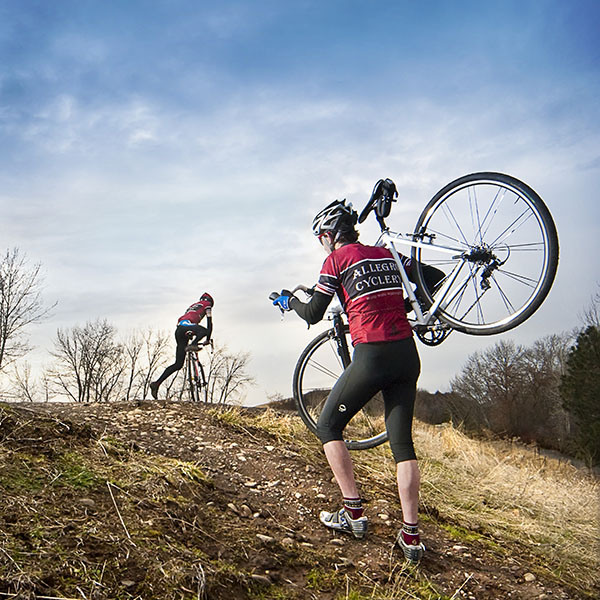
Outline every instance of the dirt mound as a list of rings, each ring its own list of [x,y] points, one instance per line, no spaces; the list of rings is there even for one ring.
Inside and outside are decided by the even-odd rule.
[[[0,592],[5,596],[101,599],[126,598],[294,599],[381,598],[578,598],[577,592],[542,578],[522,555],[510,559],[479,540],[457,539],[436,524],[434,514],[424,521],[424,536],[429,551],[419,568],[406,566],[392,545],[400,517],[393,486],[373,489],[367,480],[361,481],[371,525],[369,537],[362,543],[319,526],[318,511],[338,504],[339,496],[316,440],[306,432],[296,417],[270,410],[218,410],[191,404],[134,403],[99,405],[47,404],[28,408],[0,404],[0,485],[4,491],[0,501]]]

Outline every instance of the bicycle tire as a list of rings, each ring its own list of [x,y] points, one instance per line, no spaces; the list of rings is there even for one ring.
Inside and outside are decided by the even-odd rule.
[[[461,270],[468,266],[450,287],[436,313],[439,319],[459,331],[473,335],[492,335],[507,331],[524,322],[539,308],[551,289],[558,268],[559,246],[556,228],[550,212],[538,194],[526,184],[512,176],[493,172],[480,172],[461,177],[442,188],[429,202],[418,219],[413,236],[428,243],[426,247],[413,247],[412,254],[416,282],[427,309],[433,304],[436,290],[428,290],[423,274],[422,264],[430,264],[444,270],[448,278],[453,267],[462,262]],[[439,260],[439,240],[455,245],[462,252],[445,260]],[[438,292],[444,285],[444,280],[437,287]]]
[[[197,356],[193,356],[191,352],[187,357],[188,369],[188,378],[191,400],[193,402],[207,402],[207,387],[203,368]]]
[[[317,436],[317,421],[330,390],[346,367],[337,351],[334,328],[323,332],[311,341],[301,354],[295,367],[293,379],[293,394],[296,407],[300,417],[311,432]],[[372,448],[387,441],[387,434],[383,423],[383,399],[378,392],[350,422],[344,431],[345,443],[350,450],[359,450]],[[348,324],[344,328],[346,340],[350,340]]]

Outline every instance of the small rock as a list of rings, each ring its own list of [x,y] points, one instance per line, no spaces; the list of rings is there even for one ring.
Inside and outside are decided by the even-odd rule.
[[[238,460],[242,462],[246,462],[247,459],[246,459],[245,455],[241,454],[240,454],[238,455],[237,456]]]
[[[460,551],[466,550],[469,549],[465,546],[459,545],[454,545],[452,548],[453,550]]]
[[[121,583],[124,587],[128,588],[136,585],[136,583],[135,581],[124,579],[126,580],[122,580]]]
[[[239,511],[237,507],[232,503],[228,503],[227,506],[228,510],[229,509],[236,514],[239,514]]]
[[[307,542],[302,542],[300,545],[307,548],[312,548],[315,546],[311,543]]]
[[[320,493],[316,495],[316,498],[322,499],[326,499],[326,495],[322,493]]]
[[[265,445],[265,449],[270,452],[272,452],[275,448],[275,447],[271,445],[267,445],[266,447]]]
[[[252,510],[245,504],[240,507],[239,512],[241,517],[245,518],[249,518],[253,515]]]
[[[354,565],[353,561],[350,559],[346,557],[340,557],[339,560],[338,566],[346,567],[350,567]]]
[[[286,537],[282,539],[281,544],[284,546],[289,547],[293,545],[294,544],[294,540],[293,539],[289,537]]]
[[[529,572],[524,574],[524,580],[527,582],[532,582],[536,580],[536,576],[533,574]]]
[[[253,480],[249,480],[249,481],[244,482],[244,486],[251,488],[254,488],[256,485],[257,487],[257,482]]]
[[[297,492],[295,492],[294,495],[296,499],[302,498],[301,497],[301,493]]]
[[[256,582],[263,585],[271,585],[271,581],[269,577],[257,574],[251,574],[251,579]]]
[[[333,545],[338,546],[344,546],[345,544],[345,543],[342,539],[338,538],[334,538],[329,542]]]
[[[388,514],[384,513],[380,513],[379,512],[378,517],[385,521],[387,521],[391,518],[390,517]]]
[[[85,506],[92,508],[95,507],[96,504],[94,500],[89,498],[84,498],[80,500],[80,503]]]
[[[257,539],[258,539],[265,544],[270,544],[274,542],[275,540],[273,537],[261,534],[256,534]]]

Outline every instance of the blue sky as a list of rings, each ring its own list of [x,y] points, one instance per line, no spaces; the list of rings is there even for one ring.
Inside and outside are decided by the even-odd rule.
[[[309,233],[312,216],[332,199],[346,197],[361,208],[378,178],[392,177],[402,196],[389,223],[401,231],[411,231],[422,207],[437,190],[460,175],[485,169],[506,172],[526,181],[544,198],[556,220],[561,246],[559,273],[550,297],[530,321],[502,337],[476,338],[455,334],[437,349],[420,348],[423,361],[422,387],[443,390],[471,352],[506,337],[523,343],[579,325],[579,314],[598,290],[600,215],[596,194],[600,188],[599,55],[600,3],[593,1],[416,2],[394,1],[224,1],[219,3],[170,1],[0,1],[0,248],[17,246],[45,267],[47,302],[59,301],[51,321],[30,331],[38,349],[31,358],[43,362],[57,328],[105,317],[122,329],[150,326],[170,332],[183,308],[207,288],[215,294],[215,338],[235,350],[250,351],[257,383],[248,401],[257,402],[272,393],[288,394],[294,361],[304,344],[322,328],[307,328],[291,314],[283,323],[265,298],[272,289],[314,282],[325,255]],[[360,239],[375,241],[375,224],[366,222]]]

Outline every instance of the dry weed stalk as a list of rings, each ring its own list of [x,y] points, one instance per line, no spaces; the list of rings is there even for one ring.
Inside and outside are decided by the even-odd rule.
[[[110,482],[108,480],[106,483],[113,503],[120,521],[128,539],[133,546],[136,546],[131,537],[127,528],[120,512],[114,496],[112,491]]]

